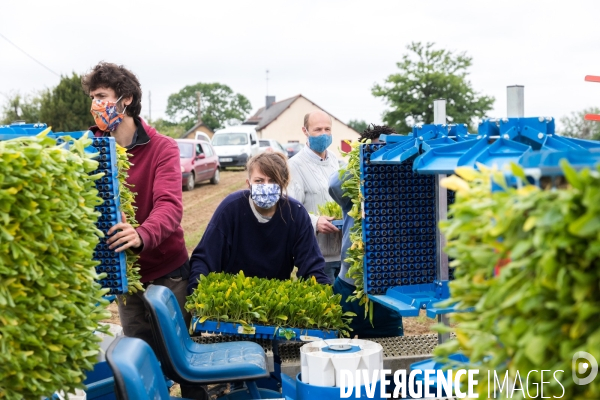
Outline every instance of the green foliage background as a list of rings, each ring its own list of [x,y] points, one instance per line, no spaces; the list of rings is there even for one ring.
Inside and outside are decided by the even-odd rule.
[[[562,126],[560,130],[560,134],[565,136],[585,139],[600,140],[600,122],[594,121],[589,121],[584,119],[585,114],[600,114],[600,107],[590,107],[578,112],[573,113],[560,119]]]
[[[359,133],[361,133],[368,128],[368,125],[366,121],[362,120],[349,120],[348,125]]]
[[[395,128],[398,133],[405,134],[411,130],[411,126],[407,123],[407,119],[411,119],[416,123],[433,123],[433,101],[442,98],[447,100],[446,112],[449,117],[456,123],[466,123],[474,127],[476,118],[483,118],[492,108],[494,101],[493,97],[478,94],[474,89],[468,79],[468,70],[472,65],[472,58],[463,53],[456,54],[447,50],[434,49],[434,43],[426,43],[414,42],[407,46],[408,52],[402,56],[402,61],[396,64],[400,72],[389,76],[383,84],[376,84],[371,91],[374,96],[383,98],[392,109],[384,112],[383,119],[385,124]]]
[[[36,95],[24,97],[18,94],[9,97],[3,108],[2,124],[8,124],[17,120],[23,120],[28,123],[45,122],[55,132],[68,132],[86,130],[95,123],[90,112],[91,99],[85,94],[81,86],[81,77],[75,73],[70,76],[62,76],[58,85],[54,88],[41,91]]]
[[[249,100],[241,94],[235,93],[229,86],[218,83],[197,83],[197,84],[185,86],[182,90],[169,96],[167,105],[166,114],[170,117],[172,121],[183,126],[185,131],[191,129],[197,122],[197,117],[198,101],[196,91],[201,93],[201,115],[203,123],[214,130],[224,127],[225,122],[230,119],[244,120],[251,110],[251,105]]]

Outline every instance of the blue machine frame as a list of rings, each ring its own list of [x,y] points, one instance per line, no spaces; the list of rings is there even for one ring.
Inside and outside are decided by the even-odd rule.
[[[363,238],[366,248],[364,262],[364,287],[370,299],[397,311],[404,317],[417,316],[422,308],[430,318],[456,311],[455,307],[436,307],[436,303],[449,298],[448,280],[453,280],[453,270],[449,268],[445,279],[440,271],[443,254],[438,225],[440,218],[440,209],[449,206],[454,200],[454,193],[439,187],[439,179],[462,165],[476,168],[479,164],[502,169],[512,162],[523,166],[533,182],[539,182],[540,177],[561,175],[559,160],[566,159],[577,168],[600,164],[600,142],[556,136],[554,119],[547,117],[488,119],[480,123],[477,135],[469,134],[465,124],[434,124],[415,126],[410,135],[381,135],[382,144],[361,146],[361,188],[364,198]]]

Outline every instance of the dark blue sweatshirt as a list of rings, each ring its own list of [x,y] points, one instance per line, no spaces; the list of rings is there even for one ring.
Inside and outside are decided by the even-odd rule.
[[[249,204],[249,190],[243,190],[228,195],[217,208],[200,242],[191,256],[191,272],[188,288],[190,294],[197,285],[199,275],[206,275],[210,272],[225,272],[235,274],[242,270],[246,276],[254,276],[268,278],[289,279],[294,266],[298,267],[297,277],[307,278],[314,276],[319,283],[326,284],[331,283],[323,271],[325,262],[318,246],[309,215],[303,205],[292,198],[284,198],[279,200],[276,211],[271,220],[265,223],[259,223]]]

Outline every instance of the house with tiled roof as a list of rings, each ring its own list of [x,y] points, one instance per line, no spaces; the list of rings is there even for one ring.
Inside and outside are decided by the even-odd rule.
[[[320,110],[330,115],[332,119],[332,144],[329,149],[338,155],[343,142],[346,140],[355,140],[359,138],[359,133],[349,126],[301,94],[296,95],[296,96],[276,102],[274,97],[267,96],[267,101],[264,107],[260,108],[253,116],[244,121],[244,125],[256,125],[256,130],[259,138],[270,139],[275,139],[283,145],[288,142],[297,142],[306,143],[306,137],[302,131],[304,116],[311,111]]]
[[[201,121],[200,121],[182,135],[181,138],[190,139],[194,139],[199,136],[206,135],[211,140],[215,132],[211,128],[206,125]]]

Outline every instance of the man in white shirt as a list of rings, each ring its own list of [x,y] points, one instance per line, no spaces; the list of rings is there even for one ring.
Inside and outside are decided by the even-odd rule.
[[[317,110],[305,115],[302,131],[307,138],[307,145],[295,156],[289,160],[291,182],[288,188],[288,195],[301,202],[310,214],[311,220],[321,252],[326,261],[325,272],[333,283],[339,272],[341,264],[341,242],[342,238],[341,231],[330,222],[335,218],[323,216],[318,217],[318,206],[333,200],[328,191],[329,187],[329,178],[331,174],[339,170],[339,162],[335,155],[326,149],[332,144],[331,130],[332,126],[332,119],[327,113]]]

